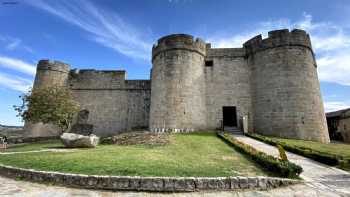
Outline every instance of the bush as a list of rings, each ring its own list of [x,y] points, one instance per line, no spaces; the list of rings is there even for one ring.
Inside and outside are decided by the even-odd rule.
[[[282,146],[285,150],[307,157],[319,162],[329,165],[334,166],[339,165],[339,160],[343,158],[340,156],[330,154],[314,150],[309,148],[291,145],[281,142],[279,142],[268,137],[263,136],[255,134],[245,134],[248,136],[258,140],[274,146],[278,146],[278,145]]]
[[[248,155],[253,160],[269,171],[274,172],[278,174],[283,177],[290,178],[297,178],[299,175],[303,170],[300,166],[288,161],[284,161],[280,159],[274,157],[270,155],[268,155],[263,152],[259,151],[252,147],[237,140],[232,136],[228,134],[224,133],[218,133],[218,136],[227,142],[231,145],[237,150],[243,153]]]
[[[281,145],[277,145],[278,151],[279,149],[280,159],[283,161],[288,161],[288,159],[284,149]]]

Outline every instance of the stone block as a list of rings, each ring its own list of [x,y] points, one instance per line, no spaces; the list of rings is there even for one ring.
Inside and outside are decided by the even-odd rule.
[[[249,189],[253,189],[257,187],[258,185],[258,178],[256,177],[248,177],[248,187]]]
[[[175,179],[174,180],[174,187],[175,191],[195,191],[195,179],[193,178],[177,178]]]
[[[158,178],[142,178],[141,181],[140,186],[140,190],[153,191],[162,191],[164,184],[162,179]]]
[[[128,189],[130,185],[131,186],[134,188],[136,188],[134,184],[132,185],[130,184],[130,180],[129,178],[119,177],[110,177],[110,180],[109,185],[110,189],[114,189],[121,190]],[[139,186],[138,184],[137,186]]]
[[[246,177],[238,177],[239,181],[239,185],[241,189],[247,189],[248,187],[248,178]]]
[[[176,191],[175,188],[175,180],[172,178],[165,178],[164,181],[164,188],[163,186],[164,191],[168,191],[171,192]]]
[[[235,177],[230,177],[230,182],[231,186],[230,186],[232,190],[239,189],[240,189],[239,178]]]
[[[96,186],[98,182],[98,178],[95,176],[88,176],[87,187],[89,187],[93,188],[95,184]]]
[[[264,190],[268,188],[267,185],[267,179],[264,177],[258,177],[258,188],[263,189]]]
[[[129,189],[132,190],[138,190],[141,186],[141,181],[139,177],[129,177]]]

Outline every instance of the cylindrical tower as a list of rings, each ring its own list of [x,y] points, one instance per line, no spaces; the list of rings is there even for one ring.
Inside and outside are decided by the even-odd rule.
[[[151,131],[160,132],[186,132],[205,129],[206,119],[205,84],[204,69],[206,46],[205,42],[199,39],[194,39],[192,36],[183,34],[176,34],[163,37],[158,42],[152,49],[152,62],[153,64],[151,80],[151,95],[150,118],[150,122],[149,126]]]
[[[69,65],[58,61],[40,60],[37,65],[37,69],[33,89],[40,87],[55,86],[66,86],[67,84],[70,69]],[[34,137],[38,136],[42,137],[47,136],[56,136],[60,134],[60,129],[55,126],[50,124],[34,123],[26,122],[24,128],[28,137]]]
[[[329,138],[327,126],[317,73],[316,64],[309,36],[304,30],[294,30],[290,32],[286,30],[269,31],[268,38],[262,39],[260,35],[245,43],[244,46],[248,55],[248,61],[252,68],[252,78],[253,116],[254,128],[255,132],[267,135],[325,142],[329,142]]]
[[[41,60],[38,62],[36,75],[34,83],[33,88],[47,86],[66,86],[70,69],[70,67],[68,64],[58,61],[45,60]]]

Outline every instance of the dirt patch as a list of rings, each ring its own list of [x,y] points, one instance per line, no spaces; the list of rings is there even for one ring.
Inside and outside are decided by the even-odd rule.
[[[138,144],[149,145],[165,145],[169,143],[169,134],[162,133],[162,134],[150,132],[131,132],[129,133],[124,133],[114,136],[105,138],[101,140],[102,145],[103,144],[107,144],[128,145],[134,145]]]

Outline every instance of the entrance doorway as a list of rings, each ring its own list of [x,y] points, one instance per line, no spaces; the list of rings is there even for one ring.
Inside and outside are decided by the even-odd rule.
[[[224,126],[233,127],[237,127],[237,118],[236,107],[234,106],[223,106],[223,126],[226,127]]]

